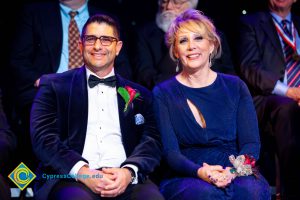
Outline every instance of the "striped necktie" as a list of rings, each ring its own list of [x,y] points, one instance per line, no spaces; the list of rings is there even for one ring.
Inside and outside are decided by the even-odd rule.
[[[300,85],[300,61],[295,59],[294,58],[295,50],[284,40],[283,39],[284,47],[284,52],[286,64],[287,82],[288,86],[291,87],[299,87]],[[282,28],[286,36],[288,36],[291,40],[293,36],[291,33],[288,29],[287,23],[289,23],[288,20],[282,20],[281,25],[282,23]]]
[[[80,38],[80,35],[79,30],[77,26],[77,24],[74,18],[79,13],[76,11],[70,11],[69,14],[71,18],[68,29],[68,47],[69,55],[68,68],[71,69],[82,66],[83,64],[83,59],[79,49],[78,42]]]

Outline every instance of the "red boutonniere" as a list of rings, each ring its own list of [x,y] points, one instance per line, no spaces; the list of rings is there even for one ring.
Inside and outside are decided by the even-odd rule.
[[[117,91],[121,95],[124,100],[126,104],[125,105],[124,112],[126,112],[128,107],[132,102],[135,99],[140,96],[140,93],[138,92],[134,89],[129,86],[124,86],[126,87],[119,87]]]

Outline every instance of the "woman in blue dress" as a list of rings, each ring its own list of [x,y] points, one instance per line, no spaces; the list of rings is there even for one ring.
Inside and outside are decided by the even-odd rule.
[[[160,184],[160,190],[167,200],[219,200],[223,199],[246,200],[261,200],[270,199],[269,185],[262,175],[254,168],[255,162],[259,157],[260,143],[256,114],[251,96],[244,82],[237,77],[214,72],[210,68],[212,63],[221,53],[220,39],[212,22],[199,11],[191,9],[181,14],[174,20],[166,34],[166,42],[170,48],[170,56],[181,65],[182,71],[174,77],[156,86],[153,91],[155,98],[155,109],[159,129],[162,135],[162,140],[164,148],[164,157],[169,169],[167,175]]]

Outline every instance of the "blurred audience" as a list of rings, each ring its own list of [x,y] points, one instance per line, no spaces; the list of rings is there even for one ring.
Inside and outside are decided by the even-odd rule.
[[[242,17],[240,29],[240,37],[238,45],[239,69],[242,77],[247,83],[252,93],[259,121],[261,132],[263,134],[269,133],[275,137],[275,144],[277,153],[279,160],[281,183],[281,193],[284,199],[300,199],[299,191],[300,185],[300,176],[297,165],[300,161],[300,88],[300,39],[299,35],[300,31],[300,18],[290,11],[296,0],[268,0],[268,6],[269,10]]]

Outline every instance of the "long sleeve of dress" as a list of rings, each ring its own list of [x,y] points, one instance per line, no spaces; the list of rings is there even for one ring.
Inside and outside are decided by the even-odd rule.
[[[251,155],[257,160],[259,156],[260,148],[260,144],[259,131],[257,121],[256,113],[250,93],[245,83],[241,82],[240,87],[240,99],[238,103],[237,118],[237,133],[239,149],[240,150],[239,154],[246,154]]]
[[[171,122],[170,115],[167,104],[173,102],[168,102],[168,100],[157,86],[153,91],[155,99],[154,104],[154,109],[156,116],[158,127],[161,134],[163,146],[164,146],[164,156],[170,168],[179,173],[188,176],[197,177],[197,171],[201,166],[193,162],[183,155],[180,150],[178,141]]]

